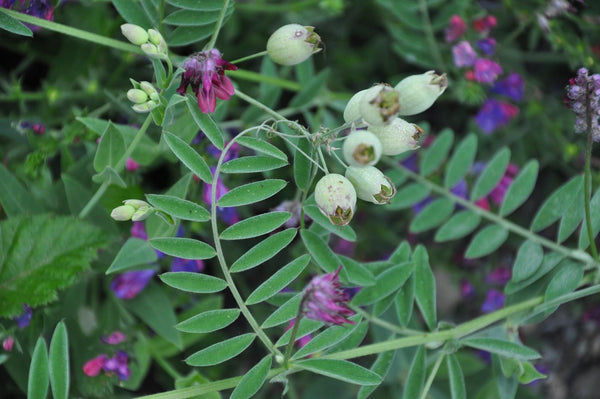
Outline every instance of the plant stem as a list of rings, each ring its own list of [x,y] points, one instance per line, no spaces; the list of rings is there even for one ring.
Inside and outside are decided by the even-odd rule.
[[[478,214],[484,218],[507,229],[508,230],[520,236],[537,242],[547,248],[584,263],[593,263],[597,266],[600,265],[596,262],[585,252],[580,250],[575,250],[565,247],[545,238],[482,208],[473,203],[458,196],[430,181],[424,177],[397,163],[392,158],[384,161],[389,165],[404,172],[412,179],[426,186],[436,193],[443,195],[458,204]]]
[[[230,70],[226,70],[226,74],[231,77],[255,82],[273,84],[271,85],[282,87],[282,88],[294,91],[298,91],[301,89],[301,85],[299,83],[292,81],[276,77],[264,75],[259,73],[254,72],[240,69],[234,71]],[[239,92],[236,88],[236,94]]]
[[[138,131],[123,155],[122,156],[117,163],[114,168],[117,174],[121,172],[125,166],[127,160],[135,149],[141,139],[152,121],[152,116],[148,114],[145,121]],[[110,184],[108,181],[104,181],[92,197],[80,212],[78,217],[82,219],[86,217],[93,207],[100,199]]]
[[[266,50],[259,52],[231,61],[232,64],[235,64],[243,62],[247,60],[248,60],[260,57],[265,55],[268,53],[267,50]]]
[[[419,0],[419,5],[421,13],[422,21],[428,43],[431,50],[436,60],[437,65],[443,71],[447,70],[435,38],[430,18],[427,4],[426,0]]]
[[[595,261],[598,262],[598,254],[595,242],[592,226],[590,206],[590,199],[592,194],[591,179],[591,155],[593,140],[592,117],[592,112],[590,104],[590,97],[589,93],[586,93],[586,112],[587,134],[587,139],[585,153],[584,184],[584,200],[585,212],[586,226],[591,252]]]
[[[436,376],[440,366],[442,362],[445,357],[445,353],[441,352],[443,353],[440,353],[435,363],[434,364],[430,374],[425,384],[424,388],[420,397],[420,399],[426,399],[428,393]]]
[[[1,11],[14,18],[27,23],[38,26],[42,28],[57,32],[79,39],[99,44],[105,46],[114,48],[123,51],[139,54],[143,54],[143,53],[139,46],[113,39],[100,35],[44,19],[35,17],[8,9],[4,9]]]
[[[229,0],[225,0],[222,7],[216,24],[213,33],[209,42],[204,48],[205,52],[207,50],[211,50],[214,46],[223,23],[227,9],[229,4]]]
[[[370,322],[386,329],[395,333],[406,336],[409,335],[418,335],[423,333],[417,330],[408,329],[403,327],[400,327],[377,317],[367,312],[358,306],[351,306],[351,309],[357,313],[361,314],[364,318]]]
[[[256,334],[270,352],[276,355],[281,355],[280,352],[261,328],[255,318],[250,312],[236,286],[229,271],[227,263],[224,257],[221,245],[217,223],[216,205],[217,199],[216,195],[217,183],[219,177],[221,166],[230,147],[235,143],[238,138],[255,129],[254,127],[241,132],[228,143],[223,150],[216,166],[211,187],[211,225],[217,258],[219,262],[221,269],[229,288],[240,310]]]
[[[293,327],[288,344],[287,344],[284,356],[283,365],[284,368],[287,369],[289,368],[288,361],[291,355],[293,347],[295,343],[297,334],[299,327],[301,321],[303,316],[303,311],[305,299],[304,295],[299,306],[298,312],[295,318]]]
[[[182,375],[166,360],[159,354],[155,351],[153,349],[152,353],[152,356],[156,361],[163,369],[170,376],[174,379],[178,379],[182,377]]]

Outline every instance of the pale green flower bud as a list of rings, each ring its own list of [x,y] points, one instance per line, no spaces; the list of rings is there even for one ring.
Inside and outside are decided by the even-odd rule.
[[[130,205],[121,205],[121,206],[114,208],[111,213],[111,217],[115,220],[120,221],[125,221],[130,220],[135,213],[136,212],[136,208]]]
[[[154,212],[154,208],[153,208],[149,206],[142,206],[132,215],[131,220],[134,221],[140,221],[144,220],[148,217]]]
[[[136,104],[142,104],[148,101],[149,98],[147,93],[145,91],[137,89],[131,89],[127,91],[127,96],[130,101]]]
[[[141,27],[137,25],[127,23],[122,25],[121,26],[121,31],[124,36],[132,43],[136,45],[142,45],[148,42],[149,36],[146,30]]]
[[[395,118],[390,124],[378,126],[373,125],[368,128],[381,142],[383,155],[397,155],[410,150],[414,150],[419,147],[418,142],[423,130],[415,124],[410,123],[400,118]]]
[[[139,85],[140,85],[140,89],[147,93],[148,95],[149,96],[153,94],[153,93],[157,93],[157,91],[150,82],[146,81],[141,81]]]
[[[155,45],[150,43],[146,43],[141,45],[141,48],[144,53],[149,56],[153,58],[164,58],[162,54],[160,53],[158,47]]]
[[[395,90],[390,86],[386,84],[378,84],[367,90],[360,99],[359,104],[359,113],[367,124],[372,125],[380,125],[388,123],[396,117],[400,111],[399,92]]]
[[[382,148],[381,143],[377,137],[371,132],[364,130],[357,130],[350,133],[344,142],[342,147],[344,158],[349,165],[354,166],[366,166],[375,165],[379,160],[382,154]]]
[[[124,201],[122,202],[126,205],[129,205],[133,207],[137,210],[144,207],[150,207],[150,204],[142,200],[130,199]]]
[[[135,104],[131,107],[135,112],[142,113],[147,113],[151,111],[158,106],[158,103],[154,101],[147,101],[146,103],[140,104]]]
[[[314,32],[314,27],[308,26],[302,26],[298,24],[288,24],[277,29],[269,38],[266,46],[269,57],[275,62],[282,65],[295,65],[301,63],[315,53],[322,50],[318,47],[321,41],[319,35]]]
[[[345,122],[352,122],[357,120],[361,118],[359,110],[359,106],[360,100],[364,94],[369,90],[367,89],[356,92],[353,96],[348,102],[344,111],[343,116]]]
[[[166,42],[163,37],[158,31],[153,29],[148,29],[149,42],[157,46],[157,49],[160,54],[167,55],[167,49],[168,47]]]
[[[348,224],[353,216],[356,203],[356,192],[351,182],[343,176],[338,174],[329,174],[322,177],[317,183],[315,189],[315,201],[321,212],[328,217],[332,224],[342,226]]]
[[[446,89],[448,85],[448,81],[445,73],[441,75],[437,75],[433,70],[422,74],[409,76],[398,83],[394,88],[400,92],[400,115],[414,115],[422,112],[431,107],[436,100]]]
[[[365,201],[371,202],[375,204],[380,204],[389,203],[396,193],[396,188],[389,178],[384,175],[380,170],[372,166],[360,167],[351,166],[346,169],[345,176],[354,186],[357,193],[357,197]]]

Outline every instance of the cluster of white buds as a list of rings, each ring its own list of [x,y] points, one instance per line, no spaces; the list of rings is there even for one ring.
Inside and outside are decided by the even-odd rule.
[[[160,33],[154,29],[150,29],[146,30],[138,25],[126,23],[126,24],[121,25],[122,34],[132,43],[141,47],[143,52],[150,57],[160,59],[166,59],[168,56],[168,47],[166,42]]]
[[[125,221],[129,220],[136,221],[140,221],[144,220],[148,217],[154,212],[154,208],[146,202],[141,200],[130,199],[123,201],[124,205],[114,208],[111,213],[111,217],[115,220],[120,221]]]
[[[160,97],[158,91],[154,88],[152,84],[146,81],[139,82],[139,83],[132,79],[130,80],[134,88],[127,91],[127,96],[130,101],[134,103],[132,107],[133,110],[140,113],[146,113],[151,111],[160,104]]]
[[[386,204],[396,195],[396,188],[390,179],[374,166],[383,154],[393,156],[418,148],[420,136],[424,132],[420,127],[399,117],[418,114],[428,109],[445,90],[448,83],[445,74],[437,75],[432,70],[422,74],[409,76],[401,81],[394,87],[384,83],[377,84],[368,89],[360,91],[352,97],[345,108],[343,116],[345,121],[353,125],[352,130],[345,140],[342,148],[345,161],[349,164],[345,172],[345,177],[337,174],[327,174],[317,184],[315,190],[315,200],[321,212],[325,214],[333,224],[342,225],[348,224],[352,216],[357,198],[376,204]],[[354,123],[365,126],[368,130],[355,130]]]

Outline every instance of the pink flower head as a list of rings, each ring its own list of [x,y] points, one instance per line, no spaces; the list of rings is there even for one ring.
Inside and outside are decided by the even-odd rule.
[[[502,102],[492,99],[488,99],[475,117],[475,120],[484,133],[490,134],[497,129],[506,125],[513,118],[520,112],[518,107],[508,103]]]
[[[452,42],[456,40],[460,37],[465,33],[467,28],[466,24],[462,18],[458,15],[454,15],[450,18],[449,25],[445,31],[445,38],[446,42]]]
[[[477,59],[477,55],[468,41],[462,41],[453,46],[452,50],[454,63],[458,67],[469,67],[473,65]]]
[[[138,295],[143,290],[155,273],[155,269],[145,269],[143,270],[126,272],[115,277],[111,283],[110,287],[118,298],[123,299],[131,299]]]
[[[303,293],[303,309],[304,315],[308,318],[333,324],[340,325],[344,323],[356,324],[346,317],[355,314],[352,310],[348,308],[346,304],[350,300],[349,296],[344,290],[340,288],[339,275],[342,265],[335,272],[317,276],[314,277],[305,289]]]
[[[492,60],[480,58],[475,61],[474,66],[474,79],[480,83],[492,84],[502,72],[501,66]]]
[[[94,377],[99,374],[108,358],[105,354],[101,354],[85,363],[83,367],[83,371],[86,375],[90,377]]]
[[[227,100],[235,93],[233,85],[230,79],[225,76],[225,70],[236,70],[237,67],[223,59],[220,52],[216,49],[213,49],[202,52],[195,53],[185,60],[182,65],[184,71],[181,84],[177,91],[180,95],[185,95],[188,85],[192,88],[197,98],[199,108],[204,113],[214,113],[216,105],[216,98]]]
[[[497,25],[497,21],[496,17],[492,15],[489,15],[484,17],[477,19],[473,21],[473,26],[475,30],[476,30],[480,33],[486,33],[488,32]]]
[[[141,165],[131,158],[127,158],[125,167],[127,171],[131,172],[136,170],[139,169],[140,166]]]
[[[14,338],[11,336],[9,336],[3,340],[2,345],[4,350],[8,352],[12,351],[12,350],[14,343]]]
[[[123,332],[119,331],[113,331],[109,336],[105,337],[102,338],[102,341],[110,345],[116,345],[121,343],[127,340],[126,336]]]

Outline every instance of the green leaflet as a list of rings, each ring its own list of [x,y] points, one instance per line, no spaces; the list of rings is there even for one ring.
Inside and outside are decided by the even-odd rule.
[[[508,230],[501,226],[497,225],[489,225],[479,231],[472,239],[465,253],[465,257],[469,259],[472,258],[482,257],[491,253],[500,247],[508,237]]]
[[[416,215],[409,226],[409,230],[414,233],[420,233],[436,227],[443,223],[447,219],[448,219],[454,210],[455,205],[453,201],[447,198],[439,198],[426,205],[424,209]]]
[[[272,364],[272,359],[271,355],[267,355],[243,376],[239,383],[231,394],[230,399],[246,399],[252,397],[261,387],[265,381]]]
[[[147,194],[146,197],[148,201],[153,207],[157,208],[174,217],[180,219],[200,222],[204,222],[210,220],[210,212],[203,207],[193,202],[170,195]]]
[[[310,261],[310,255],[304,254],[289,263],[275,273],[264,282],[250,294],[246,301],[248,305],[259,303],[271,297],[291,283],[306,267]]]
[[[213,179],[212,173],[203,158],[191,147],[182,139],[169,132],[164,132],[162,136],[169,147],[181,162],[199,178],[206,183],[211,184]]]
[[[42,399],[46,398],[49,385],[49,363],[46,342],[43,337],[39,337],[33,352],[29,370],[27,392],[27,398],[32,399]]]
[[[539,164],[535,159],[527,163],[513,181],[508,189],[506,193],[499,212],[500,216],[507,216],[524,203],[531,194],[535,186],[539,168]]]
[[[0,29],[8,31],[15,34],[29,37],[33,37],[32,31],[25,25],[16,19],[10,16],[5,13],[0,9]]]
[[[452,146],[454,138],[454,134],[451,129],[446,128],[436,138],[432,145],[426,150],[421,160],[419,167],[419,171],[422,176],[427,176],[433,173],[443,162],[447,157]]]
[[[330,273],[337,269],[339,265],[339,260],[335,253],[331,249],[317,234],[307,230],[301,230],[301,238],[306,248],[316,263],[326,272]]]
[[[494,157],[490,160],[485,168],[481,173],[472,188],[470,197],[472,201],[476,201],[482,198],[491,192],[497,185],[503,177],[510,160],[510,150],[506,147],[504,147],[494,155]]]
[[[353,305],[361,306],[374,303],[400,289],[413,272],[415,266],[413,262],[405,262],[390,268],[381,273],[376,279],[376,283],[369,287],[365,287],[356,294],[352,300]]]
[[[343,325],[333,326],[330,327],[314,337],[304,346],[297,351],[292,357],[292,359],[298,359],[307,356],[316,352],[324,350],[334,345],[350,335],[360,324],[361,316],[359,315],[355,315],[349,318],[356,323],[354,326]]]
[[[421,201],[428,197],[431,191],[428,187],[422,184],[418,183],[411,183],[404,186],[398,190],[396,196],[394,196],[387,207],[390,210],[398,210],[408,208]]]
[[[291,243],[295,237],[297,230],[295,229],[288,229],[275,234],[269,237],[257,244],[237,259],[230,268],[230,273],[239,272],[247,270],[257,266],[272,258]]]
[[[512,273],[512,281],[519,282],[531,277],[538,269],[542,263],[543,257],[544,256],[543,249],[539,243],[529,240],[527,240],[521,245],[517,254]]]
[[[50,343],[48,359],[49,363],[49,368],[48,368],[53,398],[60,399],[67,399],[69,395],[70,379],[70,372],[68,346],[68,339],[67,330],[64,322],[59,322],[55,329]]]
[[[209,366],[218,364],[230,359],[238,355],[246,349],[253,342],[256,337],[255,333],[247,333],[219,342],[197,352],[188,357],[185,361],[189,366]]]
[[[147,241],[134,237],[130,237],[118,252],[115,258],[106,272],[108,274],[125,271],[140,265],[147,265],[154,262],[158,259],[156,252]]]
[[[381,377],[375,373],[356,364],[345,360],[323,359],[310,359],[295,363],[299,367],[306,370],[346,382],[361,385],[378,385],[381,381]]]
[[[179,257],[185,259],[209,259],[215,256],[216,254],[215,250],[210,245],[198,240],[189,238],[171,237],[166,237],[162,238],[156,238],[149,240],[150,245],[154,248],[168,255]]]
[[[201,111],[198,106],[197,99],[193,96],[187,94],[186,99],[188,109],[192,116],[198,127],[206,136],[219,150],[223,150],[224,146],[224,141],[222,133],[210,115]],[[194,13],[189,11],[184,11],[182,10],[180,15],[187,17],[191,17]],[[206,15],[206,13],[201,12],[197,14],[202,14]],[[167,19],[177,12],[170,15]]]
[[[279,179],[266,179],[268,180],[259,181],[246,184],[236,187],[221,196],[217,202],[217,206],[222,207],[235,207],[255,203],[271,197],[279,192],[287,185],[286,181]]]
[[[418,398],[423,388],[425,379],[426,365],[426,351],[424,345],[418,346],[418,348],[413,358],[404,387],[403,399],[407,399]]]
[[[420,245],[414,250],[413,259],[415,266],[414,270],[415,288],[415,300],[430,330],[434,330],[437,321],[436,306],[436,288],[435,279],[429,263],[428,255],[425,247]]]
[[[160,279],[166,284],[172,287],[186,292],[203,293],[209,293],[218,292],[224,289],[227,285],[226,281],[216,277],[199,273],[191,272],[167,272],[160,275]]]
[[[280,168],[287,165],[287,161],[281,159],[268,156],[256,155],[258,156],[247,156],[233,159],[225,163],[221,167],[221,172],[234,174],[237,173],[258,173]]]
[[[443,242],[462,238],[469,234],[478,227],[481,221],[481,217],[475,212],[468,210],[463,210],[455,214],[438,229],[434,238],[436,242]]]
[[[223,240],[238,240],[256,237],[269,233],[281,226],[291,217],[291,213],[287,212],[270,212],[248,218],[230,226],[221,233],[220,238]]]
[[[216,310],[210,310],[199,314],[177,324],[175,328],[180,331],[188,333],[206,333],[219,330],[231,324],[239,317],[240,311],[239,309],[218,309]]]
[[[471,133],[461,141],[455,149],[447,165],[444,180],[444,186],[448,189],[450,189],[463,178],[470,169],[475,159],[477,148],[477,137],[475,134]]]
[[[531,224],[531,230],[535,232],[543,229],[547,227],[563,216],[563,215],[566,210],[565,204],[570,204],[574,202],[576,193],[580,190],[583,184],[583,176],[576,176],[555,190],[546,200],[538,210]]]
[[[522,345],[513,342],[495,338],[480,338],[470,338],[462,339],[460,342],[464,345],[478,349],[485,350],[505,357],[523,360],[537,359],[541,357],[537,351]]]

